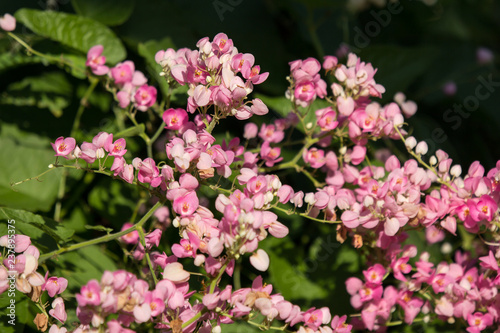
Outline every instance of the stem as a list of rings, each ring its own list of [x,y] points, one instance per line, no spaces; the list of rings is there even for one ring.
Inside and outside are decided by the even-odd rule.
[[[216,278],[211,282],[209,292],[211,294],[214,292],[215,288],[222,276],[226,269],[228,265],[230,260],[228,258],[225,263],[221,268]]]
[[[96,87],[99,81],[98,79],[90,77],[90,85],[85,92],[81,100],[80,101],[80,105],[75,116],[71,132],[71,136],[75,135],[77,129],[79,128],[80,124],[81,117],[84,111],[90,97],[90,96]]]
[[[152,138],[149,139],[149,142],[147,142],[147,146],[148,156],[151,158],[153,158],[152,150],[152,146],[153,144],[158,138],[161,134],[164,128],[163,124],[163,120],[162,123],[162,124],[155,133]]]
[[[58,193],[57,197],[57,201],[55,206],[54,219],[55,221],[60,222],[61,215],[62,201],[63,198],[65,193],[65,189],[67,174],[67,170],[63,170],[63,172],[60,181]]]
[[[164,204],[159,201],[143,216],[139,222],[130,228],[116,233],[104,236],[94,239],[71,245],[67,247],[63,247],[57,250],[41,255],[38,261],[40,263],[54,256],[64,253],[76,250],[88,246],[95,245],[111,241],[127,234],[136,230],[139,231],[152,214],[159,208]]]
[[[56,57],[51,55],[45,54],[35,50],[30,46],[23,40],[12,32],[7,32],[7,35],[14,39],[21,45],[30,53],[34,54],[42,58],[44,58],[51,62],[58,64],[63,64],[68,66],[85,74],[85,70],[82,70],[82,68],[76,66],[72,63],[65,60],[61,57]]]
[[[146,259],[152,275],[155,285],[158,283],[158,280],[156,276],[155,271],[152,264],[149,254],[146,249],[145,237],[144,230],[141,225],[141,227],[138,227],[137,230],[139,234],[141,243],[144,248],[145,254]]]
[[[241,289],[241,265],[240,263],[236,263],[235,268],[233,274],[233,278],[234,290],[238,290]]]
[[[188,326],[199,319],[205,313],[203,310],[199,312],[194,316],[187,321],[182,324],[182,328],[184,328]]]
[[[316,218],[310,216],[304,213],[295,213],[295,215],[298,215],[311,220],[322,223],[331,224],[338,224],[343,222],[341,221],[333,221],[323,220]],[[285,213],[288,215],[292,215],[293,213],[289,210],[276,206],[275,206],[271,208],[274,209],[275,209]]]
[[[11,183],[11,187],[13,187],[21,184],[25,182],[30,181],[34,179],[39,180],[38,178],[55,169],[55,165],[51,164],[50,166],[49,164],[49,169],[43,172],[37,176],[28,178],[24,180],[15,183]]]

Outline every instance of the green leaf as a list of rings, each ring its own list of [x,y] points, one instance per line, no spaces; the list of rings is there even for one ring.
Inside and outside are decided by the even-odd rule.
[[[48,72],[38,76],[27,77],[20,81],[13,83],[8,86],[8,90],[12,91],[16,91],[29,90],[33,92],[40,92],[53,93],[63,95],[70,95],[72,92],[72,88],[70,83],[64,74],[60,72]]]
[[[56,198],[61,174],[56,170],[51,171],[37,179],[33,179],[12,187],[11,183],[19,182],[39,175],[43,172],[48,170],[47,166],[55,161],[54,152],[50,147],[48,138],[33,134],[28,134],[17,129],[17,127],[5,124],[1,124],[0,147],[0,171],[0,205],[29,210],[33,210],[49,211]]]
[[[111,228],[107,228],[101,225],[92,226],[90,225],[85,225],[85,228],[91,230],[95,230],[105,232],[108,234],[112,232],[114,230]]]
[[[91,18],[109,26],[115,26],[126,22],[133,12],[135,5],[135,0],[108,0],[104,1],[100,0],[72,0],[72,4],[77,14]]]
[[[23,234],[29,236],[34,239],[39,239],[47,235],[54,239],[57,243],[64,243],[71,239],[75,231],[65,227],[61,224],[49,218],[26,211],[0,207],[0,220],[12,220],[16,221],[13,225],[17,234]]]
[[[68,279],[68,290],[78,290],[82,285],[86,284],[89,280],[94,279],[100,280],[104,271],[106,270],[113,271],[117,269],[114,261],[109,258],[110,254],[109,252],[105,252],[103,247],[97,246],[89,246],[75,251],[66,253],[58,256],[56,263],[59,267],[57,270],[58,276],[63,276]]]
[[[2,72],[16,67],[30,64],[41,63],[44,61],[42,58],[6,52],[1,54],[0,55],[0,74]]]
[[[121,137],[128,137],[133,136],[140,135],[145,132],[145,125],[142,123],[137,126],[131,127],[124,130],[114,135],[118,138]]]
[[[20,9],[15,14],[16,19],[23,24],[36,33],[43,36],[62,43],[86,54],[91,47],[100,44],[104,46],[103,54],[106,56],[107,62],[114,64],[124,59],[126,55],[125,49],[122,43],[110,29],[104,25],[92,19],[71,14],[59,12],[43,11],[31,9]]]

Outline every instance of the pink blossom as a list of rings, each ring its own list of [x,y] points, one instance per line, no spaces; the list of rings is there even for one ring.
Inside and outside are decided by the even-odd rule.
[[[104,148],[109,154],[109,156],[116,156],[120,157],[124,155],[127,151],[125,148],[126,146],[126,142],[124,138],[119,138],[121,139],[118,139],[113,143],[110,142],[106,144]]]
[[[139,235],[137,230],[134,230],[129,233],[124,235],[125,236],[120,237],[120,240],[128,244],[137,244],[139,239]],[[127,222],[122,226],[121,231],[126,230],[134,226],[133,225],[133,224]]]
[[[100,288],[99,284],[97,280],[90,280],[87,284],[81,287],[81,291],[75,295],[79,306],[93,305],[96,306],[100,304]]]
[[[127,83],[132,82],[133,75],[135,70],[135,66],[133,62],[131,61],[127,61],[118,64],[110,70],[111,77],[112,77],[116,84],[123,84]]]
[[[467,331],[468,332],[473,333],[477,333],[484,330],[484,329],[493,324],[493,317],[488,313],[484,314],[480,312],[476,312],[473,314],[469,314],[467,318],[467,321],[470,326],[466,329]]]
[[[144,85],[140,86],[135,93],[134,98],[135,105],[137,109],[141,111],[145,111],[150,107],[156,102],[157,95],[157,91],[155,87],[144,84]]]
[[[254,123],[248,122],[250,123],[245,124],[243,137],[248,140],[249,140],[256,137],[258,132],[258,126]]]
[[[162,117],[166,125],[165,128],[168,129],[173,130],[177,130],[179,129],[189,121],[187,112],[183,109],[179,108],[175,109],[171,108],[164,111]]]
[[[182,216],[190,216],[195,212],[199,205],[199,201],[195,191],[191,191],[177,198],[173,202],[173,210],[178,214]]]
[[[324,151],[320,149],[314,148],[312,148],[308,150],[304,150],[303,155],[304,162],[308,163],[313,168],[317,169],[322,167],[326,162]]]
[[[5,31],[11,31],[15,30],[16,26],[16,19],[11,15],[7,13],[3,15],[5,16],[0,17],[0,28],[4,30]]]
[[[96,75],[104,75],[109,72],[109,68],[105,65],[106,59],[102,54],[103,50],[103,45],[96,45],[89,49],[87,56],[87,60],[85,65],[91,68],[92,72]]]
[[[270,142],[266,141],[262,144],[260,154],[262,159],[266,161],[266,163],[265,161],[266,166],[271,167],[275,164],[283,160],[283,157],[279,157],[281,152],[281,148],[277,147],[271,148],[269,143]]]
[[[352,329],[352,325],[346,323],[347,315],[344,315],[340,317],[337,315],[332,319],[331,324],[331,328],[332,326],[333,332],[331,333],[350,333]]]
[[[250,258],[250,263],[251,263],[253,267],[260,271],[265,271],[268,269],[270,260],[268,255],[264,250],[260,249],[258,249]]]
[[[45,278],[45,282],[42,286],[42,290],[47,290],[49,296],[52,297],[63,292],[66,288],[68,283],[67,279],[66,279],[62,277],[58,278],[56,277],[52,277],[48,278],[48,273],[47,271]]]
[[[92,143],[87,142],[83,142],[81,146],[80,152],[78,158],[80,158],[86,161],[87,163],[91,164],[96,161],[98,147],[97,147]],[[76,147],[75,150],[76,152]]]
[[[66,158],[74,149],[76,145],[76,141],[75,139],[71,137],[65,138],[61,136],[57,139],[56,139],[55,143],[51,143],[52,146],[57,155],[54,156],[62,156]]]
[[[61,323],[65,322],[67,318],[67,314],[65,310],[65,307],[63,299],[61,297],[57,297],[52,303],[52,305],[53,309],[49,310],[49,314],[53,317],[60,321]]]
[[[184,270],[182,264],[177,262],[173,262],[175,263],[170,263],[166,265],[165,270],[164,268],[163,278],[171,281],[175,283],[179,283],[186,282],[188,281],[190,277],[190,273]]]

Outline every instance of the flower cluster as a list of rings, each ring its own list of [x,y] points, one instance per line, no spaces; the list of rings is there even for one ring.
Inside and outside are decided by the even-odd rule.
[[[265,115],[269,110],[260,99],[255,99],[250,102],[245,101],[253,90],[253,86],[264,82],[267,78],[269,73],[260,73],[260,65],[254,65],[255,59],[253,55],[248,53],[239,53],[232,40],[224,33],[218,33],[211,42],[208,37],[200,39],[197,44],[198,50],[191,50],[186,48],[176,51],[172,49],[162,50],[157,53],[155,57],[157,63],[163,67],[163,75],[174,80],[181,85],[188,85],[187,112],[194,113],[198,108],[204,115],[209,106],[214,105],[217,111],[214,115],[218,118],[224,118],[231,115],[241,120],[247,119],[254,115]]]
[[[290,62],[289,88],[285,96],[291,101],[291,111],[287,117],[259,124],[248,122],[241,137],[229,137],[220,143],[212,133],[218,121],[229,116],[242,120],[269,112],[267,106],[259,99],[249,100],[254,85],[265,81],[269,73],[262,74],[252,55],[238,52],[231,39],[221,32],[212,39],[202,38],[197,44],[198,49],[162,50],[155,57],[169,86],[188,85],[186,108],[166,106],[157,137],[165,127],[169,133],[161,145],[163,162],[150,152],[146,159],[135,156],[128,160],[125,138],[115,139],[111,133],[99,132],[92,141],[76,146],[76,139],[60,137],[52,145],[57,156],[85,161],[90,172],[97,159],[100,172],[139,186],[160,201],[153,207],[165,206],[153,212],[159,221],[145,232],[144,220],[135,224],[125,223],[118,237],[126,254],[147,267],[140,278],[127,271],[105,272],[100,281],[90,280],[76,296],[81,325],[75,332],[106,330],[110,332],[130,332],[144,323],[153,323],[155,328],[174,332],[220,332],[222,324],[251,320],[258,313],[264,318],[261,324],[251,322],[262,329],[269,329],[275,320],[300,333],[346,333],[354,329],[383,331],[396,320],[410,324],[435,318],[461,322],[469,333],[477,333],[498,324],[498,303],[499,268],[495,253],[484,244],[478,246],[479,263],[460,252],[453,262],[432,262],[427,252],[419,254],[416,247],[405,243],[410,233],[424,232],[428,243],[435,243],[447,236],[456,236],[458,229],[498,242],[499,204],[500,162],[488,173],[479,162],[473,163],[463,178],[461,168],[442,150],[427,158],[428,145],[408,136],[403,128],[404,120],[416,112],[417,106],[402,93],[395,94],[393,102],[383,106],[376,101],[386,90],[373,79],[378,69],[349,53],[346,64],[341,64],[335,56],[325,56],[323,63],[311,58]],[[258,275],[250,289],[222,283],[234,273],[236,264],[246,259],[256,271],[265,272],[270,268],[270,255],[259,245],[270,235],[281,239],[289,234],[288,226],[278,220],[277,211],[298,215],[306,219],[336,225],[337,240],[341,243],[351,237],[354,246],[364,252],[369,267],[363,271],[363,279],[352,277],[345,281],[352,307],[360,313],[351,317],[334,315],[326,308],[303,310],[286,300]],[[155,103],[156,95],[132,62],[126,61],[110,69],[102,55],[102,47],[96,46],[89,51],[87,65],[96,76],[106,75],[123,109],[133,102],[135,109],[145,111]],[[404,162],[387,151],[373,151],[368,143],[381,139],[401,140],[413,158]],[[280,172],[290,170],[300,173],[313,184],[308,191],[285,184]],[[51,298],[62,291],[54,287],[65,282],[39,275]],[[179,230],[179,240],[167,245],[162,237],[168,224]],[[62,323],[64,304],[57,300],[52,304]],[[35,271],[21,266],[19,274],[26,278]],[[192,278],[194,274],[202,276],[202,287],[196,287]],[[296,128],[304,134],[304,140],[292,140]],[[114,157],[111,169],[106,170],[106,159]],[[185,267],[198,268],[201,273],[188,272]],[[281,152],[290,148],[291,159]],[[322,68],[331,80],[322,79]],[[212,191],[212,197],[205,197],[205,191]]]
[[[106,65],[106,57],[102,55],[103,49],[103,45],[96,45],[89,50],[87,56],[86,66],[89,67],[93,74],[100,76],[107,75],[114,86],[113,91],[117,90],[116,97],[121,108],[127,108],[131,103],[135,109],[145,112],[156,103],[157,96],[157,91],[155,87],[147,84],[147,79],[142,72],[135,69],[135,64],[129,60],[118,64],[111,68]]]

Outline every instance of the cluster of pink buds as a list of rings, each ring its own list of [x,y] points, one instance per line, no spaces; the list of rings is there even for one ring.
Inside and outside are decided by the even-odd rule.
[[[62,277],[49,276],[48,270],[44,276],[37,272],[40,253],[38,248],[31,244],[31,239],[27,236],[18,234],[14,235],[11,234],[0,237],[0,246],[7,250],[4,261],[0,264],[0,295],[8,290],[10,298],[14,288],[20,292],[26,294],[36,303],[40,300],[42,293],[46,291],[48,295],[52,298],[66,290],[68,283],[67,279]],[[64,325],[67,318],[64,301],[61,297],[56,297],[52,303],[52,307],[47,313]],[[58,330],[57,325],[53,325],[52,331]]]
[[[268,109],[260,99],[255,99],[250,102],[245,100],[253,90],[253,86],[263,82],[268,78],[268,73],[260,73],[260,66],[254,64],[255,60],[253,55],[246,53],[239,53],[227,35],[219,32],[212,41],[207,37],[200,39],[197,44],[198,50],[182,49],[176,51],[172,49],[162,50],[157,53],[155,57],[157,63],[163,67],[163,76],[174,79],[179,85],[189,85],[187,107],[187,111],[193,113],[198,109],[202,114],[206,114],[207,107],[214,105],[216,109],[215,113],[218,118],[233,116],[241,120],[247,119],[254,114],[261,115],[268,113]]]
[[[93,74],[100,76],[107,75],[117,90],[116,97],[121,108],[126,108],[132,103],[135,109],[143,112],[155,104],[157,96],[157,92],[156,88],[147,84],[147,79],[141,71],[135,70],[135,64],[131,61],[124,61],[111,68],[105,65],[107,59],[102,55],[103,49],[103,45],[96,45],[89,50],[87,56],[86,66],[90,68]]]

